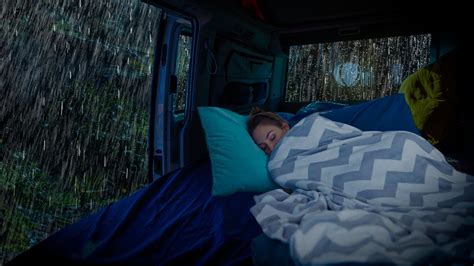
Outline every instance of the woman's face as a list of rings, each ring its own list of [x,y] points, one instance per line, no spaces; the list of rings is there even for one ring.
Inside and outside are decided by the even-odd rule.
[[[274,148],[284,135],[288,131],[289,127],[287,123],[285,123],[280,127],[270,123],[260,123],[254,130],[252,133],[252,137],[256,144],[268,155],[272,152]]]

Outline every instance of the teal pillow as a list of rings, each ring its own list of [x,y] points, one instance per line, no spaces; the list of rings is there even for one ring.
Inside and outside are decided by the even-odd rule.
[[[267,163],[268,157],[253,141],[247,130],[246,122],[247,117],[223,108],[215,107],[197,107],[205,134],[207,145],[210,155],[213,179],[212,194],[222,196],[229,195],[239,191],[262,193],[279,187],[271,180],[267,167]]]

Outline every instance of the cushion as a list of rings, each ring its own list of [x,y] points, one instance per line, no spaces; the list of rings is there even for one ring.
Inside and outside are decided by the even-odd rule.
[[[198,107],[198,110],[205,135],[211,161],[213,181],[212,190],[212,194],[218,196],[225,196],[240,191],[262,193],[279,187],[271,180],[267,167],[267,163],[268,157],[253,141],[247,130],[246,122],[248,116],[241,115],[226,109],[217,107]]]

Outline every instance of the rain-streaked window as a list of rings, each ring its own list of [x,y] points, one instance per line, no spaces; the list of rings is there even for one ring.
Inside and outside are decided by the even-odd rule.
[[[49,0],[31,1],[7,0],[2,2],[0,37],[0,125],[0,264],[8,261],[57,230],[104,205],[130,194],[147,183],[147,161],[146,157],[151,75],[160,10],[139,0],[121,1],[70,0],[54,1]]]
[[[189,33],[183,32],[179,35],[177,59],[176,66],[176,74],[178,83],[176,96],[173,109],[175,113],[180,113],[184,112],[185,108],[186,91],[189,72],[191,53],[192,38]]]
[[[431,40],[431,34],[422,35],[406,36],[372,39],[294,46],[290,47],[285,98],[286,102],[307,102],[316,100],[324,101],[352,102],[369,100],[397,93],[402,82],[407,76],[428,63]]]

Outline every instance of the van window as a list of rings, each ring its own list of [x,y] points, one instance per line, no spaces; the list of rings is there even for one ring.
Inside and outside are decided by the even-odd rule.
[[[160,9],[146,4],[139,0],[123,1],[42,1],[35,3],[12,0],[6,0],[2,16],[0,60],[0,155],[0,218],[3,226],[0,241],[0,265],[67,225],[109,203],[128,195],[147,183],[147,143],[151,79],[155,45],[161,13]]]
[[[346,102],[365,101],[397,93],[401,83],[408,75],[429,62],[431,38],[430,34],[394,37],[303,45],[290,47],[285,96],[285,102],[307,102],[316,100]]]
[[[190,34],[183,31],[179,36],[176,67],[176,75],[178,80],[176,96],[173,106],[174,113],[180,113],[184,112],[185,108],[186,89],[187,85],[189,71],[190,61],[191,52],[192,38]]]

